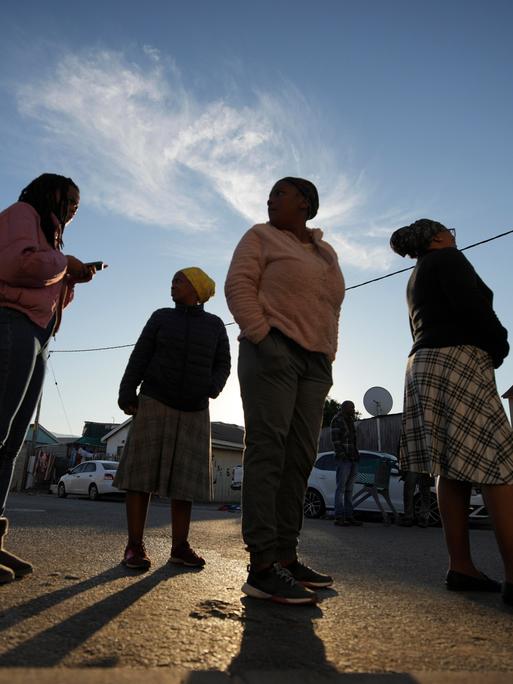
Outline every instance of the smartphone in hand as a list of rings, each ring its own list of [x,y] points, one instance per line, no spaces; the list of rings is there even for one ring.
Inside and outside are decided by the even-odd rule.
[[[93,267],[98,271],[102,270],[108,267],[108,265],[101,261],[97,261],[93,262],[86,262],[84,266]]]

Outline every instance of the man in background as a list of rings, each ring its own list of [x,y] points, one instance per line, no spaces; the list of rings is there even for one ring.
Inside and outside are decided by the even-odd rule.
[[[358,471],[359,451],[358,453],[355,423],[355,407],[352,401],[346,400],[341,405],[340,409],[334,417],[331,424],[331,438],[334,448],[337,465],[336,478],[335,509],[335,519],[334,524],[338,526],[361,526],[362,522],[355,519],[352,501],[354,484]]]

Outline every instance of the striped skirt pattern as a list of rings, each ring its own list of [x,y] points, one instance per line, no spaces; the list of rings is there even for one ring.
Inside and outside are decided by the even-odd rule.
[[[197,412],[179,411],[145,395],[140,395],[138,411],[134,417],[117,472],[113,484],[120,489],[155,493],[161,496],[192,501],[208,501],[212,499],[212,483],[210,421],[208,408]]]
[[[406,371],[402,430],[399,459],[402,469],[417,472],[425,472],[456,480],[488,485],[513,484],[513,433],[497,391],[491,358],[487,353],[473,346],[465,345],[432,349],[421,349],[409,358]]]

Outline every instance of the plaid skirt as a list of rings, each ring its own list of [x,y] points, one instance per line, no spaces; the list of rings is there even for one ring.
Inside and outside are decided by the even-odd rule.
[[[487,353],[473,346],[465,345],[432,349],[421,349],[409,358],[406,372],[404,404],[399,458],[401,469],[440,475],[450,479],[488,485],[513,484],[513,433],[497,391],[491,358]]]
[[[208,409],[194,412],[179,411],[145,395],[140,395],[138,411],[134,417],[113,484],[120,489],[156,493],[161,496],[191,501],[195,500],[208,501],[212,499],[212,484],[210,422]]]

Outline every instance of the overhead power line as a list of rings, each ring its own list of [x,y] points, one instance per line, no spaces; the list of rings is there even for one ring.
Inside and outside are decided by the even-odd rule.
[[[378,277],[346,288],[346,291],[364,286],[396,275],[405,272],[412,270],[416,267],[414,265],[409,267],[392,272],[383,276]],[[460,251],[464,251],[483,244],[497,239],[513,233],[513,229],[505,232],[495,236],[470,245],[460,249]]]
[[[100,351],[125,348],[135,346],[135,343],[122,345],[94,348],[82,349],[51,350],[48,354],[57,353],[74,353]],[[356,285],[347,287],[346,292],[350,290],[365,286],[394,276],[407,271],[413,270],[415,266],[411,266],[387,274],[382,276],[365,281]],[[512,229],[492,237],[472,244],[460,249],[460,251],[465,251],[472,248],[495,240],[513,233],[513,229]],[[234,325],[234,322],[224,323],[225,326]]]
[[[54,380],[54,383],[58,394],[61,405],[69,430],[69,434],[74,434],[73,432],[65,406],[60,390],[56,377],[50,358],[48,361]]]

